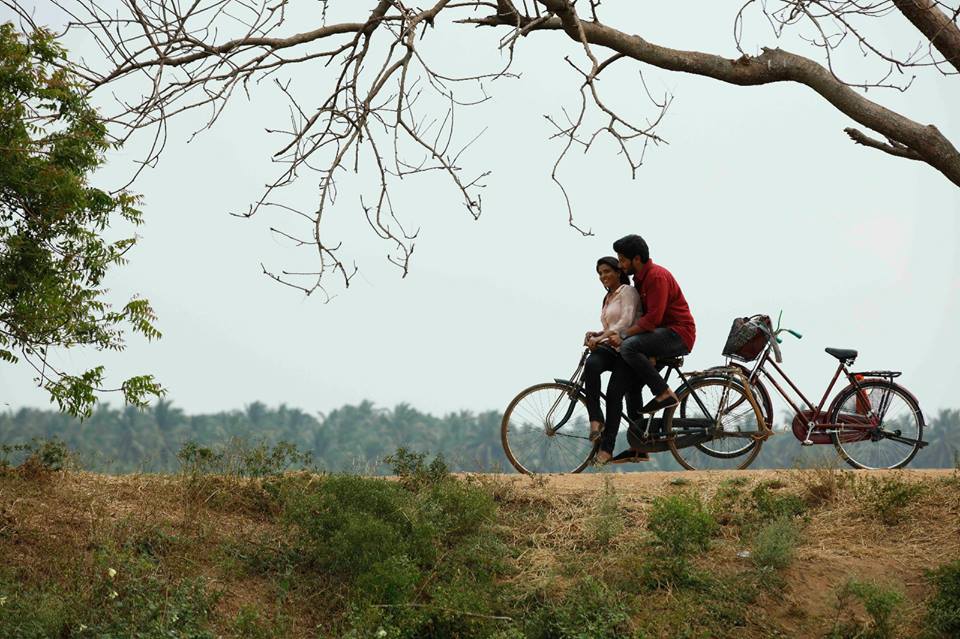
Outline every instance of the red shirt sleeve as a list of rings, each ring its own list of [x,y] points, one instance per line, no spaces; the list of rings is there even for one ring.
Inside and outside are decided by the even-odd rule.
[[[636,326],[643,332],[650,332],[660,327],[667,307],[669,283],[667,278],[658,274],[651,274],[644,283],[643,290],[645,294],[644,303],[644,314],[638,319]]]

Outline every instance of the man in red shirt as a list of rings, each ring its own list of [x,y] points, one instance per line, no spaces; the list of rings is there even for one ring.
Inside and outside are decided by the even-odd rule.
[[[671,357],[688,354],[694,345],[696,329],[694,320],[684,296],[677,282],[670,272],[650,259],[648,246],[643,238],[637,235],[627,235],[613,244],[622,269],[633,277],[634,284],[640,295],[642,314],[633,326],[607,336],[612,346],[618,347],[623,364],[612,375],[607,393],[611,400],[616,401],[616,396],[622,397],[637,380],[650,387],[654,396],[640,411],[645,415],[678,405],[676,394],[665,382],[650,358]],[[619,426],[620,414],[608,415],[597,460],[602,463],[610,459]]]

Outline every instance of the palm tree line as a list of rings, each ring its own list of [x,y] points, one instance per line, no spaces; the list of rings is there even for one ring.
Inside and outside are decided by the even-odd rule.
[[[437,417],[401,403],[392,408],[379,407],[370,401],[344,406],[325,414],[312,414],[282,404],[271,408],[258,400],[242,409],[208,414],[188,415],[169,401],[161,400],[147,410],[102,405],[84,422],[57,411],[25,408],[0,413],[0,445],[15,445],[37,440],[61,439],[85,470],[116,473],[143,472],[176,472],[181,468],[176,454],[187,442],[217,450],[229,445],[274,445],[285,441],[312,455],[313,465],[321,470],[379,474],[390,470],[380,461],[400,447],[417,452],[442,455],[453,471],[512,471],[501,449],[499,429],[502,414],[497,411],[472,412],[462,411]],[[925,439],[931,443],[910,463],[913,468],[954,468],[960,451],[960,410],[950,409],[928,416]],[[804,448],[788,433],[780,433],[767,442],[752,468],[789,468],[823,463],[836,458],[831,446]],[[677,469],[668,453],[655,455],[650,463],[621,468],[625,470]]]

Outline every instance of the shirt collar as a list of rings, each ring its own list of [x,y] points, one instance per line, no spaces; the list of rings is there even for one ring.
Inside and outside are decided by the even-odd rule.
[[[640,287],[653,265],[653,260],[648,258],[648,260],[643,266],[640,271],[635,273],[633,277],[634,281],[634,285],[638,288]]]

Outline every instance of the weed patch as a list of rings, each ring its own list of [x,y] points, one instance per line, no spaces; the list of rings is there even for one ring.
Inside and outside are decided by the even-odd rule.
[[[619,509],[619,500],[613,483],[609,476],[605,476],[603,490],[585,527],[588,535],[589,543],[595,543],[605,547],[610,541],[622,532],[624,527],[623,518]]]
[[[928,573],[927,577],[934,589],[934,593],[927,606],[926,625],[927,634],[931,637],[947,639],[960,636],[960,560],[956,560]]]
[[[34,438],[29,443],[0,445],[0,472],[8,473],[15,470],[19,475],[27,479],[41,479],[53,472],[65,470],[74,465],[75,456],[71,453],[66,444],[58,438],[46,439]]]
[[[414,489],[440,483],[449,477],[449,470],[442,456],[438,455],[428,464],[424,461],[427,455],[410,451],[400,446],[393,454],[384,457],[383,462],[391,466],[393,472],[407,488]]]
[[[717,527],[716,521],[700,497],[696,495],[684,493],[655,499],[649,516],[647,526],[654,538],[654,543],[660,550],[650,564],[651,573],[650,577],[653,582],[674,585],[688,585],[696,580],[690,570],[689,559],[695,552],[706,550]]]
[[[800,483],[803,487],[803,499],[808,506],[814,508],[833,502],[841,490],[849,485],[852,477],[851,473],[845,473],[833,467],[824,466],[803,471],[798,475]]]
[[[766,521],[783,517],[795,517],[805,514],[807,507],[803,500],[800,496],[790,493],[783,493],[775,492],[784,487],[783,482],[775,480],[758,484],[751,493],[754,507],[761,521]]]
[[[880,521],[889,526],[895,525],[903,519],[905,509],[913,500],[924,492],[924,485],[904,481],[896,475],[885,475],[881,477],[867,477],[857,484],[856,492],[866,512],[877,517]]]
[[[524,629],[524,636],[534,639],[549,639],[616,638],[631,636],[630,614],[624,598],[597,579],[587,576],[578,581],[558,599],[541,601],[534,616]]]
[[[795,548],[800,539],[800,529],[794,518],[781,516],[761,526],[755,537],[751,556],[754,563],[761,572],[770,572],[786,568],[792,560]]]
[[[195,442],[186,442],[176,454],[183,473],[188,476],[208,475],[213,474],[252,478],[278,477],[288,470],[296,468],[311,468],[312,453],[300,451],[295,444],[283,441],[271,446],[263,442],[252,444],[242,439],[234,438],[223,448],[213,448],[200,446]]]
[[[896,636],[896,629],[893,619],[894,615],[905,599],[899,590],[879,584],[850,579],[838,592],[837,619],[828,639],[891,639]],[[852,601],[860,601],[871,620],[865,623],[855,620],[852,610]]]
[[[388,636],[486,636],[501,623],[497,613],[503,605],[503,593],[494,581],[504,570],[508,550],[492,529],[497,508],[490,494],[477,483],[452,479],[439,457],[428,464],[422,456],[401,451],[392,459],[400,482],[345,475],[333,475],[287,487],[281,494],[284,521],[292,539],[285,554],[301,587],[311,583],[320,588],[334,601],[350,601],[356,609],[347,627],[337,629],[339,634],[384,630]]]
[[[0,609],[0,636],[21,639],[55,637],[136,637],[144,639],[160,639],[186,637],[193,639],[214,639],[209,629],[210,616],[218,595],[209,593],[203,579],[170,580],[157,570],[157,564],[148,558],[119,550],[109,554],[99,553],[90,571],[67,575],[63,583],[31,585],[8,575],[0,580],[0,589],[4,594],[4,602]]]

